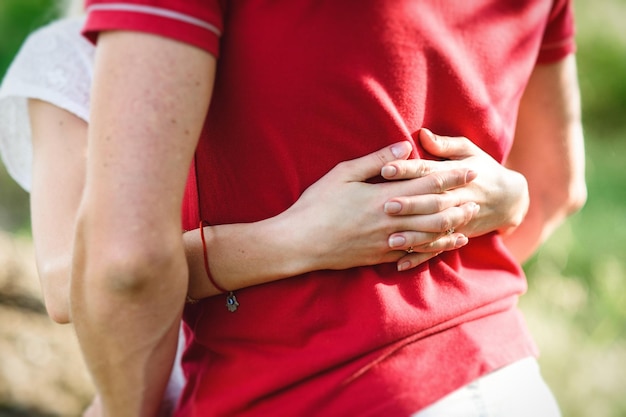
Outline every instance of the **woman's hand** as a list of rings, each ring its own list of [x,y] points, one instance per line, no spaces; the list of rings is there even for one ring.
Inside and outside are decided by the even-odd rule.
[[[454,226],[454,230],[470,238],[495,231],[505,234],[516,228],[522,221],[528,209],[529,203],[528,185],[524,176],[517,172],[506,168],[466,138],[438,136],[426,129],[421,129],[419,136],[420,142],[426,151],[445,160],[441,161],[422,161],[418,164],[413,160],[400,160],[389,163],[382,170],[383,177],[389,180],[412,178],[428,173],[447,172],[451,169],[469,169],[477,174],[476,179],[461,187],[450,188],[429,201],[425,196],[409,196],[393,198],[386,202],[387,213],[396,216],[411,215],[416,213],[424,204],[434,206],[441,204],[447,207],[475,202],[480,208],[466,224]],[[428,250],[432,243],[423,243],[422,235],[412,230],[390,235],[390,241],[404,241],[403,247],[412,246],[414,251]],[[413,267],[422,262],[420,254],[415,253],[405,256],[397,262],[401,270]]]
[[[340,163],[327,174],[307,189],[293,206],[280,215],[292,226],[284,228],[297,236],[298,240],[307,243],[304,247],[311,262],[305,269],[311,270],[326,269],[339,269],[397,261],[405,256],[408,249],[415,251],[411,257],[414,266],[435,256],[442,251],[455,249],[467,244],[467,238],[460,234],[447,232],[453,229],[461,230],[477,212],[478,206],[470,199],[450,198],[450,193],[471,183],[477,174],[466,165],[459,163],[455,166],[432,168],[433,161],[419,160],[406,160],[411,150],[410,142],[401,142],[361,158]],[[395,166],[404,170],[392,180],[402,179],[406,181],[390,181],[374,184],[367,181],[381,173],[382,168]]]

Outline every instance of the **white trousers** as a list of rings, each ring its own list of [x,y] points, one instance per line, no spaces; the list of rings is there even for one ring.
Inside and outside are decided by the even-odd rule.
[[[428,407],[412,415],[411,417],[561,417],[558,405],[552,393],[541,376],[538,364],[534,358],[526,358],[490,373],[467,385],[455,391]]]

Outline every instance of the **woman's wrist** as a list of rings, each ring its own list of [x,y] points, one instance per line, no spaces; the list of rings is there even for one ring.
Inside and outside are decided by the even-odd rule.
[[[529,196],[528,184],[526,179],[521,173],[505,168],[506,170],[504,177],[506,180],[504,187],[505,193],[509,202],[508,204],[509,210],[506,211],[508,215],[505,222],[496,230],[501,234],[505,235],[509,234],[513,231],[521,224],[525,217],[528,210],[530,201]]]
[[[184,233],[183,238],[189,273],[188,296],[195,300],[222,293],[221,288],[230,291],[261,284],[297,275],[317,269],[317,258],[305,244],[297,241],[297,235],[304,235],[296,229],[288,217],[277,217],[253,223],[204,226],[204,246],[199,228]],[[212,283],[205,269],[205,253],[208,268],[217,286]]]

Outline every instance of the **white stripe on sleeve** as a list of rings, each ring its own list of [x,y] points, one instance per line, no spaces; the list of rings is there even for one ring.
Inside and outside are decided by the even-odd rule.
[[[208,30],[218,36],[221,36],[221,32],[215,25],[192,16],[171,10],[153,6],[121,3],[111,3],[107,4],[95,4],[88,7],[86,11],[88,13],[92,11],[116,11],[133,12],[146,14],[163,17],[191,24]]]

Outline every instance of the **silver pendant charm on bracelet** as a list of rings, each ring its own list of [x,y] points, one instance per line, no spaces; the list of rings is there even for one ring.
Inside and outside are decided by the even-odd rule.
[[[229,312],[233,313],[234,312],[238,309],[239,304],[235,295],[234,292],[230,291],[227,296],[226,301],[226,306]]]

